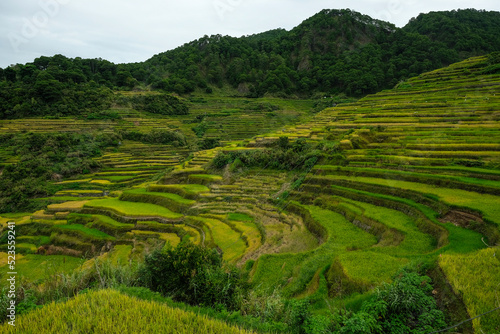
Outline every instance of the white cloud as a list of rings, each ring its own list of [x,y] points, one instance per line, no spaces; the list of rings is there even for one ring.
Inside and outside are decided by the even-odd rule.
[[[11,64],[29,62],[41,55],[50,56],[59,53],[72,57],[96,58],[101,57],[117,63],[143,61],[158,53],[169,50],[205,35],[219,34],[235,36],[247,35],[278,28],[290,29],[298,25],[305,19],[326,8],[350,8],[367,15],[403,26],[411,18],[423,12],[471,7],[470,2],[462,0],[427,1],[407,0],[366,0],[354,2],[343,0],[334,1],[318,0],[303,1],[295,0],[195,0],[185,1],[145,0],[140,2],[131,0],[85,0],[1,0],[0,5],[0,67],[5,67]],[[478,0],[473,3],[474,8],[500,11],[500,3],[496,0]]]

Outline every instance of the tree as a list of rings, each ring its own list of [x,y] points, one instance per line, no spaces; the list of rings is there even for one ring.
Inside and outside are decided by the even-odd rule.
[[[175,248],[169,247],[164,251],[155,251],[146,257],[143,266],[140,270],[140,284],[165,295],[169,295],[179,300],[193,304],[212,305],[223,305],[234,310],[237,306],[237,295],[245,286],[239,272],[235,269],[225,270],[221,255],[216,250],[193,244],[189,242],[182,242]]]
[[[40,97],[44,102],[53,102],[59,98],[60,98],[61,94],[62,84],[57,80],[55,80],[53,76],[46,72],[40,72],[37,77],[34,85],[34,89],[36,96]]]
[[[363,303],[361,311],[350,316],[345,316],[340,322],[340,333],[387,333],[391,334],[402,333],[428,333],[446,327],[445,318],[443,312],[437,309],[436,301],[431,294],[433,289],[430,283],[430,278],[426,276],[422,276],[412,272],[402,271],[394,277],[394,282],[391,284],[386,284],[381,288],[377,289],[375,297],[371,300]]]
[[[16,82],[17,74],[15,70],[11,67],[9,67],[5,69],[4,72],[6,80],[12,82]]]

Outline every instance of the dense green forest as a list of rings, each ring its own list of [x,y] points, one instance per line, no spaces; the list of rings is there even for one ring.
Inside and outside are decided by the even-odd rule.
[[[27,64],[18,64],[0,70],[0,118],[17,118],[36,115],[74,115],[108,109],[114,102],[113,90],[151,89],[180,94],[198,91],[210,93],[219,88],[230,87],[229,92],[250,97],[258,97],[268,94],[281,97],[310,96],[318,93],[333,95],[343,93],[349,96],[361,96],[392,87],[401,81],[427,71],[442,67],[468,57],[498,51],[500,47],[500,13],[472,9],[421,14],[401,29],[390,23],[373,19],[368,16],[346,9],[342,10],[324,10],[289,31],[280,29],[238,38],[218,35],[206,36],[177,48],[154,56],[143,63],[117,64],[101,59],[71,59],[61,55],[50,57],[42,56]],[[168,114],[184,114],[187,110],[173,108]]]

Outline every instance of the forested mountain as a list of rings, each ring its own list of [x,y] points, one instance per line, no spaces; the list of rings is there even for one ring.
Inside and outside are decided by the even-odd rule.
[[[472,10],[458,10],[460,11],[433,12],[426,14],[421,14],[416,18],[412,19],[404,28],[405,32],[418,33],[427,36],[432,40],[444,43],[448,48],[456,50],[463,57],[474,56],[479,54],[497,51],[500,44],[500,36],[498,32],[500,29],[500,22],[498,12],[492,12]]]
[[[159,54],[142,63],[116,64],[100,59],[70,59],[60,55],[38,58],[32,63],[0,69],[0,118],[24,117],[29,115],[74,114],[105,109],[113,102],[112,89],[152,89],[183,94],[199,91],[210,93],[216,88],[229,87],[232,92],[252,97],[270,94],[284,97],[297,95],[310,96],[316,93],[333,94],[343,93],[350,96],[361,96],[393,86],[401,81],[427,71],[442,67],[470,56],[489,53],[500,49],[500,13],[472,9],[422,14],[412,20],[403,28],[346,9],[342,10],[324,10],[289,31],[279,29],[240,38],[219,35],[203,37],[170,51]]]

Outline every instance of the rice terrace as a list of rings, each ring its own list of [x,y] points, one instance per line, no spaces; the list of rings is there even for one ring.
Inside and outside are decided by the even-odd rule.
[[[105,60],[42,56],[31,63],[0,69],[0,300],[0,333],[500,333],[500,13],[469,10],[422,14],[402,28],[349,10],[324,10],[290,31],[276,30],[244,37],[206,36],[143,62],[117,65]],[[467,25],[460,31],[438,34],[436,21]]]

